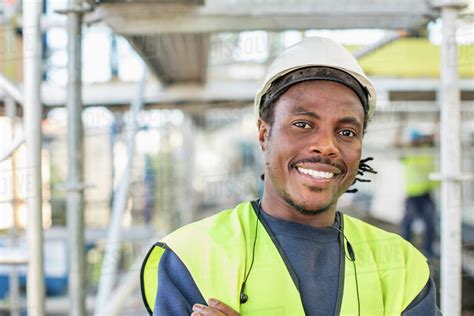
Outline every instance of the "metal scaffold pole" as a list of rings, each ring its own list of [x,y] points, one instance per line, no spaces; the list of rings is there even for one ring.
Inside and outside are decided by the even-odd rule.
[[[17,170],[16,163],[16,159],[14,153],[12,153],[11,157],[12,177],[11,175],[12,195],[12,216],[13,222],[9,232],[9,246],[13,248],[18,247],[18,208],[17,183],[17,178],[16,174]],[[10,316],[20,316],[20,289],[18,277],[18,267],[14,265],[10,266],[9,280],[10,302]],[[12,137],[14,136],[16,124],[16,118],[17,114],[16,110],[17,106],[13,98],[8,96],[4,99],[5,107],[5,111],[10,120]]]
[[[22,106],[23,106],[23,96],[21,92],[15,84],[13,83],[0,73],[0,87],[5,93],[11,97]]]
[[[458,82],[456,28],[456,22],[458,11],[462,6],[461,2],[444,1],[438,5],[441,9],[442,25],[441,70],[441,80],[440,101],[441,115],[440,119],[441,127],[440,145],[441,149],[441,178],[442,182],[441,191],[441,308],[444,315],[461,315],[461,201],[461,131],[460,94]]]
[[[69,0],[69,8],[66,12],[68,16],[68,24],[67,28],[68,34],[68,73],[67,96],[68,126],[68,169],[67,192],[67,223],[69,235],[70,262],[69,277],[69,287],[70,315],[79,316],[86,315],[85,296],[86,281],[85,274],[84,207],[83,158],[84,151],[83,146],[82,104],[81,47],[82,33],[81,29],[82,21],[81,0]]]
[[[28,219],[27,231],[28,253],[29,261],[27,279],[27,315],[44,315],[45,310],[44,297],[43,239],[42,216],[41,145],[42,141],[41,122],[42,113],[40,89],[41,79],[41,54],[42,50],[41,43],[40,20],[42,5],[42,0],[23,1],[23,20],[24,90],[24,122],[27,156],[27,170],[26,174],[28,178],[27,197]]]

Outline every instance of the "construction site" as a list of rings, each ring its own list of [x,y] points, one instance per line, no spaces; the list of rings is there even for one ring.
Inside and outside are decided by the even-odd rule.
[[[373,167],[379,173],[369,175],[371,182],[358,184],[357,194],[344,194],[337,205],[339,210],[390,231],[400,233],[405,199],[402,157],[410,153],[433,156],[437,168],[429,176],[440,184],[432,191],[436,207],[434,253],[429,259],[437,290],[437,303],[444,315],[474,315],[474,2],[449,0],[385,0],[373,1],[287,0],[3,0],[0,4],[0,315],[147,315],[140,292],[140,269],[144,257],[152,244],[179,227],[261,195],[264,164],[258,141],[253,103],[258,88],[271,62],[286,48],[307,37],[318,36],[330,38],[350,50],[377,89],[377,108],[364,136],[363,157],[374,157]],[[419,248],[426,228],[420,219],[413,222],[413,244]],[[408,145],[415,134],[430,138],[431,146],[413,147]]]

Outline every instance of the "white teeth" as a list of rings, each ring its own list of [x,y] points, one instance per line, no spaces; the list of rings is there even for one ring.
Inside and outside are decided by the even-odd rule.
[[[313,178],[320,179],[330,179],[334,177],[334,174],[329,172],[323,172],[309,169],[305,169],[300,167],[297,167],[298,171],[304,174],[312,176]]]

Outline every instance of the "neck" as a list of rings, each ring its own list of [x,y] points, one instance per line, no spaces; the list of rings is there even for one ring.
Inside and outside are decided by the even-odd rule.
[[[336,205],[332,205],[322,212],[317,214],[303,214],[300,212],[293,206],[280,197],[275,197],[265,191],[261,202],[261,206],[266,213],[278,219],[315,227],[328,227],[334,224],[336,211]]]

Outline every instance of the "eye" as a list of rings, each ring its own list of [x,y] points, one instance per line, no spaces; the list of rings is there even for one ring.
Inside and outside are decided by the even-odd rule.
[[[355,137],[356,135],[356,133],[355,132],[351,130],[346,129],[344,130],[340,130],[338,134],[343,136],[346,137]]]
[[[306,122],[298,121],[300,122],[295,122],[293,125],[300,128],[307,129],[311,128],[311,125]]]

